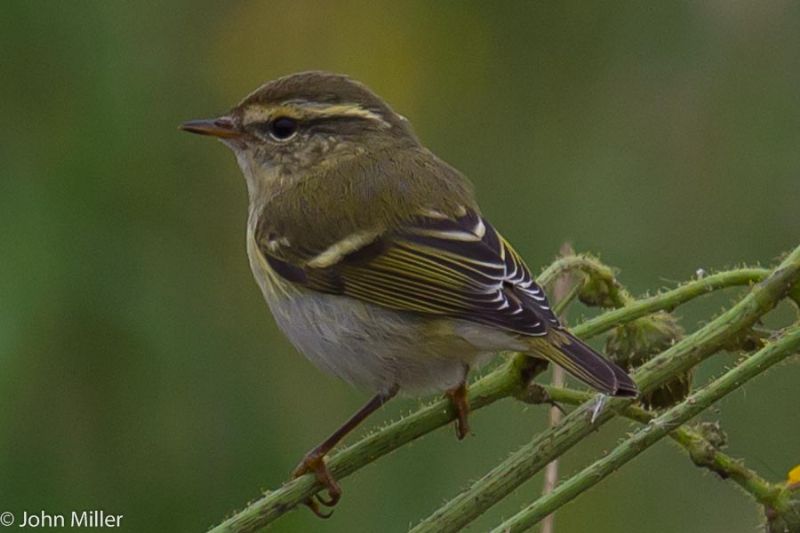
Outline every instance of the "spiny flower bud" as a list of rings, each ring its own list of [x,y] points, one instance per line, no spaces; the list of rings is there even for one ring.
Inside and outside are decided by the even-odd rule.
[[[594,275],[590,275],[587,280],[583,285],[578,295],[579,300],[585,305],[593,307],[603,307],[608,308],[619,306],[618,293],[620,289],[613,275],[606,276]]]
[[[718,421],[707,421],[703,422],[700,422],[694,425],[694,430],[700,435],[715,449],[720,450],[727,446],[728,437]]]
[[[659,312],[616,327],[607,338],[606,352],[611,359],[625,368],[632,369],[640,366],[670,347],[684,336],[684,331],[673,316],[665,312]],[[693,371],[691,370],[673,378],[662,386],[641,397],[641,402],[649,408],[659,409],[668,407],[684,399],[690,391]]]
[[[790,472],[786,485],[781,492],[778,498],[779,504],[774,508],[771,506],[764,506],[766,520],[765,529],[767,533],[797,533],[800,529],[800,476],[798,476],[798,482],[792,483],[792,472]],[[798,470],[797,466],[793,471]]]

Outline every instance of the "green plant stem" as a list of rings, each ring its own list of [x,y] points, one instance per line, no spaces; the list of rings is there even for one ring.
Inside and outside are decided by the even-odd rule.
[[[563,419],[559,425],[540,433],[464,491],[445,504],[411,530],[415,533],[450,531],[458,531],[476,518],[542,469],[547,463],[564,453],[586,436],[613,417],[613,411],[631,403],[630,399],[614,398],[608,401],[611,408],[603,411],[592,424],[594,402],[586,402]],[[687,371],[721,348],[724,342],[743,329],[751,325],[774,306],[800,279],[800,247],[798,247],[764,280],[755,286],[739,303],[691,335],[685,338],[640,368],[634,377],[643,394],[662,384],[675,374]],[[589,326],[585,323],[573,330],[583,335],[592,332],[595,325]],[[623,312],[637,305],[633,304],[607,314]],[[710,276],[700,281],[710,280]]]
[[[341,479],[390,452],[452,421],[454,416],[447,401],[438,400],[407,416],[380,429],[330,457],[328,464],[334,476]],[[714,274],[703,279],[690,281],[676,288],[631,304],[624,308],[605,313],[574,328],[575,334],[587,339],[619,325],[662,309],[669,309],[716,290],[758,282],[766,277],[768,270],[755,268],[745,268]],[[246,532],[258,530],[292,509],[322,488],[312,476],[308,475],[288,482],[278,489],[266,493],[243,509],[209,531],[216,533],[227,532]],[[519,361],[514,361],[500,367],[471,385],[468,398],[473,411],[520,391],[521,385]],[[569,268],[563,264],[556,269],[548,269],[537,280],[544,286]]]
[[[781,488],[763,478],[754,471],[746,467],[738,460],[722,452],[697,431],[684,425],[673,430],[669,435],[674,441],[684,448],[697,466],[704,467],[714,472],[724,479],[730,479],[735,482],[758,502],[764,505],[774,506]],[[587,392],[541,385],[541,392],[532,392],[540,397],[560,404],[579,405],[592,398],[592,394]],[[634,404],[623,409],[620,414],[632,420],[645,424],[654,419],[657,415]]]
[[[695,464],[708,469],[714,472],[724,479],[730,479],[736,483],[759,503],[773,507],[778,507],[778,497],[781,492],[781,487],[769,482],[754,471],[746,467],[739,461],[720,451],[709,442],[699,433],[690,428],[683,428],[678,429],[670,435],[673,439],[686,449]]]
[[[571,330],[582,339],[592,337],[613,327],[661,310],[671,311],[678,306],[705,294],[727,287],[753,284],[764,280],[770,272],[766,269],[756,268],[746,268],[722,272],[707,276],[701,279],[688,282],[674,289],[650,297],[637,300],[630,303],[621,308],[611,310],[578,325]]]
[[[556,279],[560,276],[566,273],[582,272],[591,278],[604,281],[627,295],[627,291],[616,281],[615,270],[611,267],[605,264],[590,254],[574,254],[564,255],[554,261],[544,269],[538,279]]]
[[[770,344],[713,382],[663,414],[650,421],[647,426],[639,430],[608,454],[555,488],[553,492],[542,497],[498,526],[492,533],[525,531],[543,518],[620,468],[677,427],[698,414],[723,397],[772,366],[800,349],[800,327],[796,326],[789,330],[778,340]],[[767,498],[773,506],[778,492],[755,487],[751,487],[762,499]],[[693,436],[684,431],[683,436],[689,438],[684,444],[691,450],[695,447],[691,441]]]

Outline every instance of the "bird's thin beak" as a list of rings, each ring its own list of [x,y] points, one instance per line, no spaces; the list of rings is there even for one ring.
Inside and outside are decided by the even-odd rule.
[[[193,133],[212,136],[220,138],[235,138],[241,136],[242,132],[237,128],[231,118],[223,116],[215,119],[204,119],[187,121],[180,125],[181,130]]]

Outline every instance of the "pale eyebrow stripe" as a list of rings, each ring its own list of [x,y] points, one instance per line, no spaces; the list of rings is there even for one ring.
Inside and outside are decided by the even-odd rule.
[[[307,104],[302,107],[302,111],[309,113],[318,117],[351,117],[367,119],[379,122],[386,127],[392,126],[379,114],[364,108],[356,104],[334,104],[330,105],[316,104]]]
[[[392,127],[380,114],[364,108],[357,104],[322,104],[296,100],[286,102],[277,106],[268,108],[260,107],[253,107],[245,111],[245,122],[265,121],[281,114],[286,114],[290,116],[305,115],[309,118],[324,118],[347,117],[359,118],[378,122],[384,127]]]

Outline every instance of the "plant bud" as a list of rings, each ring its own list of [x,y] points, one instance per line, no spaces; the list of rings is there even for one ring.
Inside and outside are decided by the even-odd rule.
[[[615,301],[614,297],[619,290],[616,280],[612,277],[589,276],[587,280],[583,285],[578,295],[579,300],[587,306],[608,308],[617,307],[619,302]]]
[[[698,423],[694,426],[694,430],[704,438],[715,449],[720,450],[727,446],[728,436],[721,427],[718,421],[710,422],[707,421]]]
[[[768,533],[797,533],[800,529],[800,484],[787,484],[781,496],[781,512],[767,505],[764,510],[766,519],[765,530]]]
[[[630,369],[638,367],[670,347],[684,336],[684,331],[673,316],[665,312],[659,312],[616,327],[607,338],[606,353],[614,361],[624,368]],[[641,401],[647,408],[662,409],[668,407],[684,399],[690,391],[693,373],[693,369],[683,374],[676,376],[660,387],[641,397]]]

